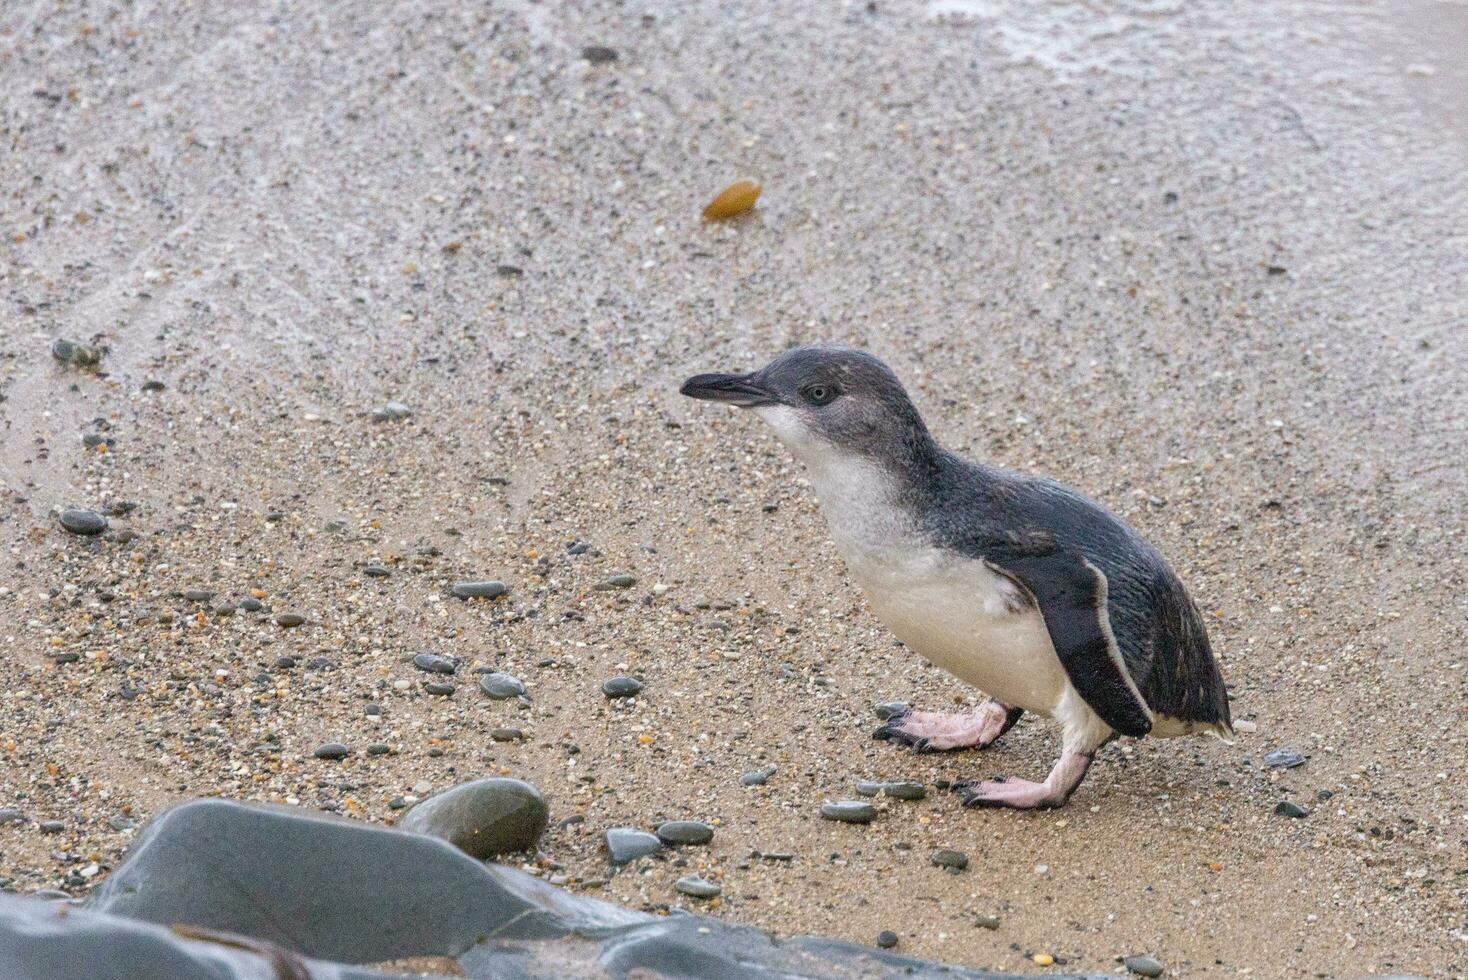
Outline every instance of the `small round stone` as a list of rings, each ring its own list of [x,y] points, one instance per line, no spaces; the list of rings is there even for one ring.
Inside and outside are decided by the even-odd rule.
[[[65,510],[60,514],[59,521],[62,527],[70,533],[82,536],[94,536],[100,534],[107,529],[109,525],[107,519],[99,513],[93,511],[73,508]]]
[[[613,864],[625,864],[637,859],[656,853],[662,849],[662,842],[653,834],[632,828],[609,828],[605,834],[605,845]]]
[[[526,695],[526,687],[522,681],[510,674],[501,672],[495,672],[482,675],[479,682],[479,686],[484,694],[493,700],[506,700]]]
[[[523,731],[517,728],[509,727],[494,728],[490,733],[491,741],[504,742],[520,741],[524,739],[525,735]]]
[[[391,576],[391,570],[385,566],[379,565],[369,565],[364,568],[364,574],[369,577],[376,578],[385,578]]]
[[[247,612],[257,612],[262,611],[264,607],[261,601],[252,597],[241,600],[240,604],[240,608]]]
[[[822,817],[829,820],[857,824],[864,824],[869,823],[875,818],[876,812],[875,807],[868,803],[860,801],[840,801],[823,804],[820,811]]]
[[[1123,963],[1127,970],[1144,977],[1153,978],[1160,977],[1164,970],[1162,963],[1149,955],[1129,955],[1124,958]]]
[[[316,758],[328,760],[338,760],[344,758],[349,755],[350,751],[346,745],[339,743],[325,743],[317,748],[313,753]]]
[[[210,600],[214,597],[215,593],[211,590],[199,588],[192,588],[184,591],[184,599],[195,602],[206,602]]]
[[[936,866],[957,871],[961,871],[967,868],[969,862],[967,857],[963,852],[951,849],[940,849],[933,852],[930,859],[932,864]]]
[[[637,581],[636,577],[629,574],[616,574],[597,583],[594,587],[597,591],[607,591],[627,589],[635,585]]]
[[[876,945],[881,948],[885,949],[889,949],[894,947],[898,944],[899,938],[895,932],[888,930],[884,930],[879,933],[876,939]]]
[[[858,783],[856,789],[859,795],[866,796],[874,796],[883,795],[893,799],[910,800],[923,800],[926,795],[926,788],[923,783],[912,781],[895,781],[891,782],[873,781],[863,781]]]
[[[305,617],[301,614],[293,612],[281,612],[275,618],[275,622],[280,626],[286,628],[292,628],[301,626],[305,621]]]
[[[1274,814],[1296,819],[1300,819],[1305,817],[1309,814],[1306,810],[1297,804],[1286,800],[1278,803],[1274,809]]]
[[[677,880],[674,886],[676,891],[682,894],[701,899],[709,899],[719,896],[722,892],[721,886],[715,883],[707,881],[697,876],[686,876]]]
[[[456,671],[456,664],[450,659],[437,654],[424,652],[415,655],[412,659],[414,666],[421,670],[432,673],[451,675]]]
[[[424,686],[424,690],[429,694],[437,696],[450,696],[455,692],[456,688],[453,684],[437,682],[425,682]]]
[[[608,698],[613,699],[633,697],[640,693],[643,689],[643,684],[634,678],[626,676],[616,676],[605,681],[602,685],[602,692]]]
[[[874,712],[879,720],[886,720],[896,714],[901,714],[907,710],[907,705],[902,702],[884,702],[874,705]]]
[[[367,750],[367,754],[371,756],[377,756],[391,754],[391,746],[384,743],[373,743],[368,745]]]
[[[656,833],[658,838],[665,844],[700,845],[709,843],[714,835],[713,827],[703,822],[690,820],[667,821],[658,827]]]
[[[491,580],[484,581],[461,581],[454,584],[451,590],[455,597],[467,599],[472,598],[495,598],[505,594],[509,590],[503,582]]]

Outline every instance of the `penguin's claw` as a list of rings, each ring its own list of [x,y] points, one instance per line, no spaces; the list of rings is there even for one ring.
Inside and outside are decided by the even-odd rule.
[[[917,712],[907,709],[891,714],[873,733],[873,738],[911,747],[921,753],[967,748],[987,748],[1015,723],[1022,711],[991,701],[981,705],[975,712],[963,713]]]
[[[1059,797],[1045,784],[1000,775],[984,781],[971,780],[954,784],[953,789],[960,794],[962,805],[966,807],[981,808],[1045,809],[1063,806],[1065,797]]]

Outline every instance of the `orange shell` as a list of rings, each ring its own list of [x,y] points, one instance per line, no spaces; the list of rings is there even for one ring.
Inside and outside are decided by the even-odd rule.
[[[734,217],[750,211],[754,206],[762,190],[760,185],[751,181],[741,180],[730,185],[718,194],[704,209],[703,214],[705,219],[716,220]]]

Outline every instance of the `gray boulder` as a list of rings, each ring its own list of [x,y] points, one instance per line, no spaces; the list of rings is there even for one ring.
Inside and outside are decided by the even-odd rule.
[[[547,806],[536,789],[523,781],[507,778],[487,778],[459,785],[424,800],[407,812],[398,825],[402,830],[443,838],[474,858],[482,859],[533,848],[546,827],[549,815]]]

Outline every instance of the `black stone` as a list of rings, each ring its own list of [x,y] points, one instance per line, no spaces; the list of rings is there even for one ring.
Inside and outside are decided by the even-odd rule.
[[[619,55],[613,48],[602,46],[587,46],[582,48],[582,58],[593,65],[602,65],[616,61]]]
[[[108,528],[109,524],[106,518],[97,512],[83,509],[67,509],[62,512],[59,518],[60,525],[70,533],[82,536],[94,536],[102,533]]]
[[[415,655],[412,659],[414,666],[421,670],[428,672],[449,675],[455,673],[456,665],[453,660],[433,653],[424,652]]]
[[[881,948],[885,949],[889,949],[894,947],[898,944],[899,938],[895,932],[889,930],[885,930],[878,933],[876,940],[876,945]]]
[[[327,743],[318,747],[313,753],[316,758],[328,760],[338,760],[344,758],[349,755],[350,751],[346,745],[339,743]]]
[[[841,801],[827,803],[822,806],[820,812],[823,818],[834,821],[858,824],[870,823],[874,819],[876,814],[875,807],[871,804],[858,801]]]
[[[1281,748],[1265,755],[1264,761],[1268,767],[1279,769],[1288,769],[1304,765],[1307,758],[1293,748]]]
[[[1296,819],[1300,819],[1308,816],[1308,811],[1297,804],[1290,801],[1280,801],[1275,807],[1273,812],[1278,815]]]
[[[618,676],[606,680],[602,685],[602,692],[608,698],[613,699],[633,697],[640,693],[643,689],[643,683],[633,678],[625,676]]]
[[[471,598],[494,598],[504,595],[508,590],[507,586],[502,582],[491,580],[484,581],[461,581],[454,584],[451,590],[453,596],[466,599]]]
[[[650,833],[632,828],[611,828],[606,831],[604,841],[613,864],[625,864],[642,857],[649,856],[662,850],[662,844],[658,837]]]
[[[683,820],[665,822],[657,828],[656,835],[665,844],[700,845],[709,843],[715,834],[712,826],[699,821]]]

